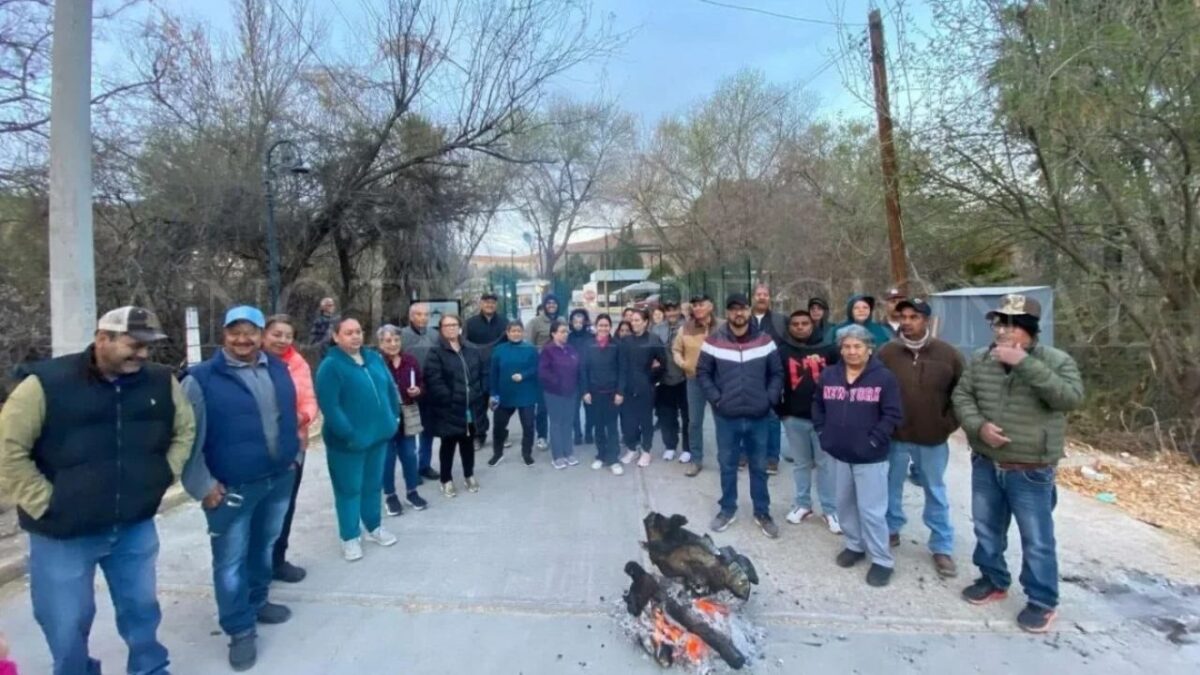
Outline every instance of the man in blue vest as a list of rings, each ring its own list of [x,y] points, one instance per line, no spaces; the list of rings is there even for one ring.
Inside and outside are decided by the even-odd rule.
[[[89,656],[88,639],[95,613],[94,580],[97,565],[103,570],[116,613],[118,630],[129,649],[127,672],[166,674],[169,654],[156,637],[162,613],[156,596],[156,560],[159,542],[153,519],[167,488],[178,478],[190,453],[195,432],[192,410],[169,368],[147,362],[150,344],[166,338],[154,313],[139,307],[125,307],[108,312],[99,320],[93,343],[82,352],[19,367],[17,375],[23,378],[0,412],[0,495],[17,504],[20,526],[29,533],[29,575],[33,612],[47,640],[55,674],[100,673],[100,663]]]
[[[238,306],[227,311],[224,322],[223,348],[207,361],[192,368],[182,384],[196,416],[196,449],[183,475],[184,486],[193,497],[202,501],[210,537],[215,594],[221,628],[230,636],[229,663],[235,671],[247,670],[257,662],[256,623],[281,624],[292,616],[288,607],[268,602],[268,592],[273,570],[272,549],[281,531],[295,477],[295,461],[298,451],[296,392],[285,363],[261,350],[265,316],[256,307]]]

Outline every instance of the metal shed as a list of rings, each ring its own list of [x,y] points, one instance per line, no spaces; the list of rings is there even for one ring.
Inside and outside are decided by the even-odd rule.
[[[992,343],[992,331],[985,314],[1000,306],[1002,296],[1010,294],[1021,294],[1035,299],[1041,304],[1042,312],[1039,341],[1050,346],[1054,346],[1054,290],[1048,286],[999,286],[995,287],[972,287],[937,293],[930,296],[929,302],[934,313],[937,337],[954,345],[967,355]]]

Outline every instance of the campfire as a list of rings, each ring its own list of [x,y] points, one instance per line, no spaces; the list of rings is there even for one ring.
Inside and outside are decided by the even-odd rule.
[[[664,668],[679,664],[701,674],[715,670],[715,655],[734,669],[741,669],[756,652],[761,632],[740,618],[737,610],[749,598],[752,585],[758,584],[757,572],[750,561],[731,547],[717,547],[710,537],[698,535],[685,528],[687,519],[679,514],[668,517],[652,512],[643,520],[647,538],[643,545],[661,575],[649,573],[635,561],[628,562],[623,570],[632,578],[630,589],[624,594],[625,607],[632,619],[626,626],[632,637]]]

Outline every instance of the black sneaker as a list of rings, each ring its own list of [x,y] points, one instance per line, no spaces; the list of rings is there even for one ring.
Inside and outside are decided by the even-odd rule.
[[[248,670],[254,666],[257,658],[256,633],[251,632],[240,636],[234,636],[229,645],[228,659],[232,669],[239,672]]]
[[[1027,604],[1025,608],[1018,614],[1017,622],[1021,629],[1031,633],[1043,633],[1048,631],[1057,615],[1056,610],[1042,607],[1031,604]]]
[[[866,578],[867,583],[871,586],[876,587],[880,587],[887,586],[890,582],[894,569],[873,563],[869,569]]]
[[[291,610],[287,607],[283,605],[266,602],[257,612],[256,617],[257,623],[272,625],[285,623],[291,618],[292,614]]]
[[[717,532],[721,532],[725,530],[736,520],[736,514],[728,514],[724,512],[719,512],[714,518],[710,525],[710,530]]]
[[[530,455],[523,455],[523,461],[526,466],[532,466],[534,463],[534,458]]]
[[[430,467],[421,470],[419,475],[423,478],[440,482],[440,474]]]
[[[407,493],[406,500],[414,510],[419,511],[426,509],[429,503],[425,500],[414,490]]]
[[[771,539],[775,539],[779,537],[779,530],[778,526],[772,518],[768,515],[756,515],[755,520],[764,535]]]
[[[863,552],[854,551],[849,549],[845,549],[836,556],[836,564],[841,567],[846,568],[852,567],[865,558],[866,554]]]
[[[1003,600],[1007,597],[1007,590],[994,585],[990,580],[985,577],[981,577],[961,592],[962,597],[970,604],[981,605]]]
[[[403,508],[400,500],[397,495],[393,494],[385,496],[385,508],[388,516],[399,516],[403,513]]]
[[[504,457],[503,453],[496,453],[487,461],[488,466],[495,466],[502,462]]]
[[[278,565],[274,566],[273,573],[273,580],[289,583],[297,583],[303,580],[306,576],[306,570],[304,569],[285,561]]]

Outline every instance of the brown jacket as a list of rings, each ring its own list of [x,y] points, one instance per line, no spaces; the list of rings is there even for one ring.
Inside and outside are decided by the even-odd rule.
[[[879,350],[878,357],[899,380],[905,419],[893,434],[894,440],[922,445],[938,445],[945,442],[959,425],[951,400],[951,396],[963,372],[964,360],[956,348],[941,340],[932,337],[920,351],[914,352],[897,339],[887,343]]]
[[[715,332],[720,326],[721,322],[711,315],[708,329],[696,323],[694,319],[689,318],[679,330],[675,338],[670,346],[673,360],[684,372],[687,379],[695,379],[697,366],[701,349],[707,337]]]

